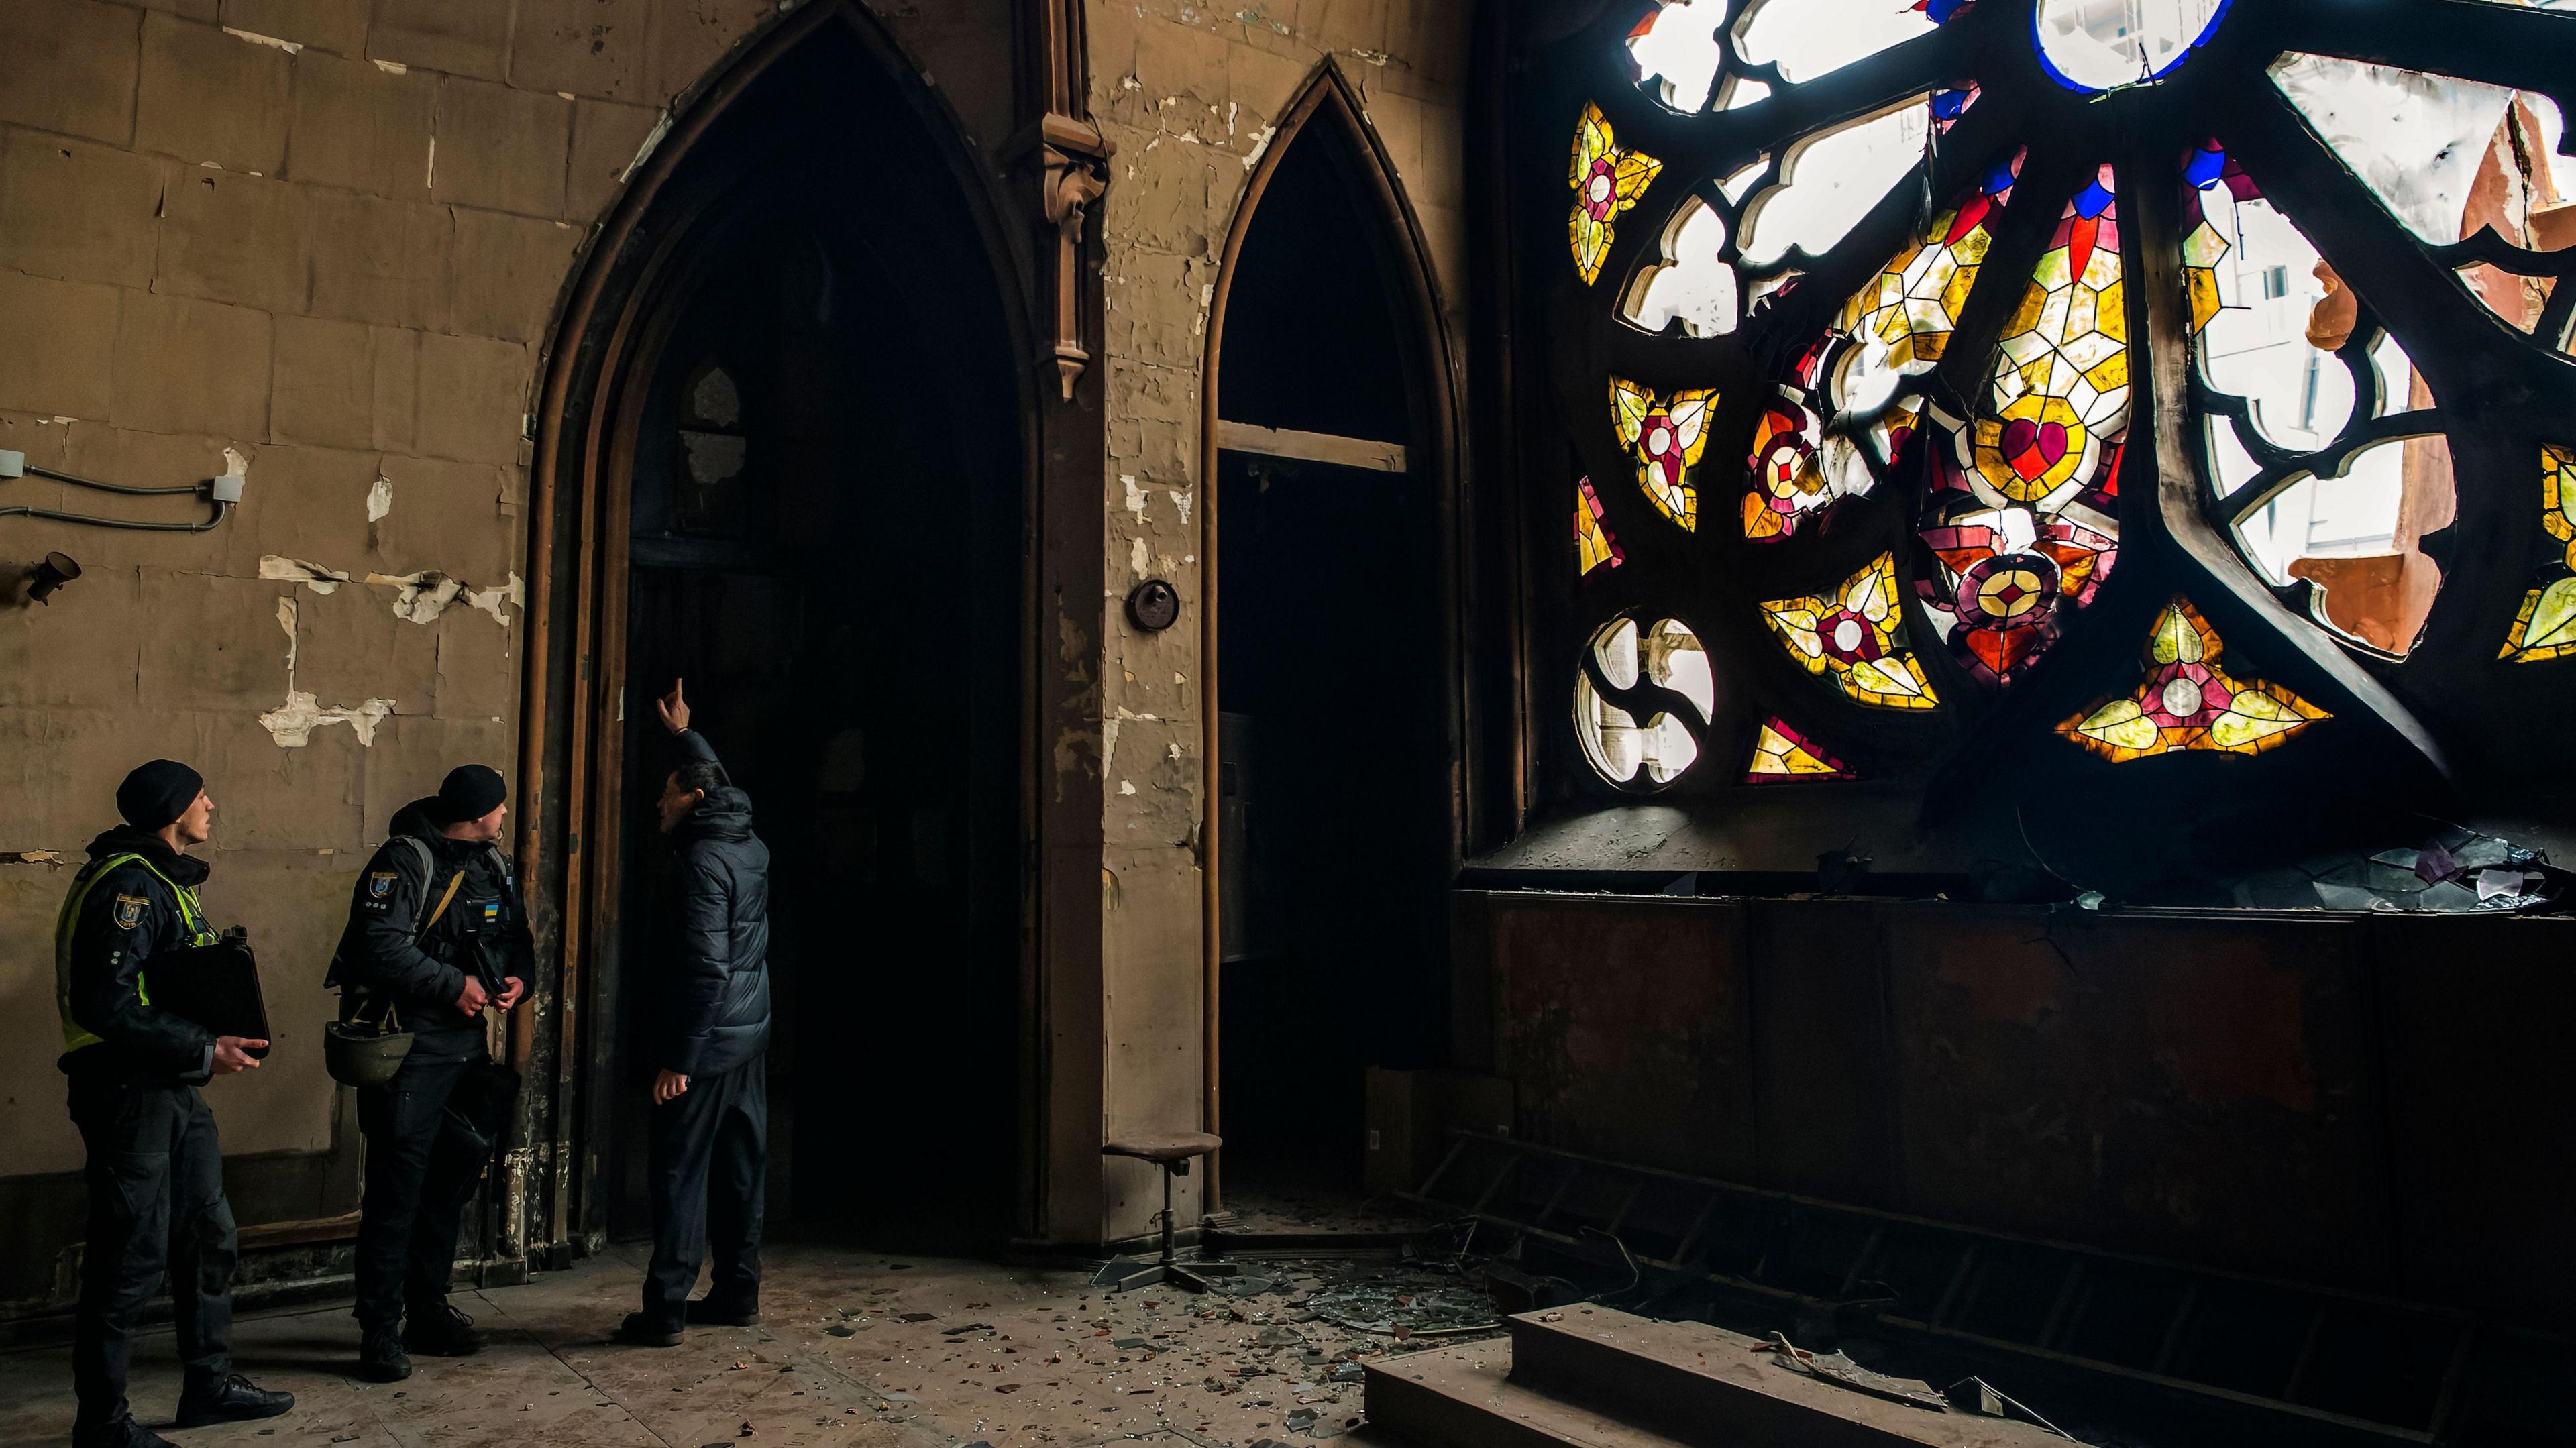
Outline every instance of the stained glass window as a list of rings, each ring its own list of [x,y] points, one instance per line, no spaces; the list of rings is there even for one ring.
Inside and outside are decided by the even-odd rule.
[[[1854,771],[1779,718],[1769,718],[1760,727],[1744,781],[1753,784],[1790,782],[1804,780],[1844,780],[1858,777]]]
[[[1615,235],[1615,216],[1634,207],[1662,166],[1658,160],[1616,145],[1613,129],[1596,105],[1586,105],[1577,130],[1568,182],[1577,196],[1569,224],[1569,239],[1576,265],[1586,286],[1595,281]]]
[[[2132,691],[2107,698],[2058,726],[2061,735],[2117,763],[2180,749],[2254,755],[2278,746],[2327,713],[2285,688],[2258,680],[2241,682],[2221,671],[2222,641],[2187,600],[2177,596],[2158,617],[2145,650],[2145,676]]]
[[[1678,620],[1664,619],[1645,629],[1624,616],[1605,625],[1594,633],[1575,683],[1574,705],[1576,732],[1586,755],[1603,778],[1617,784],[1663,785],[1678,777],[1696,758],[1700,747],[1685,714],[1704,726],[1715,710],[1715,682],[1697,637]]]
[[[1581,573],[1588,574],[1595,568],[1605,565],[1616,567],[1625,561],[1623,553],[1603,522],[1604,509],[1588,477],[1577,481],[1578,495],[1574,515],[1574,525]]]
[[[1686,530],[1695,529],[1697,494],[1691,478],[1707,444],[1709,413],[1718,397],[1711,389],[1680,389],[1665,397],[1635,383],[1615,376],[1610,381],[1610,397],[1616,431],[1623,445],[1633,451],[1638,485],[1663,515]]]
[[[2540,662],[2576,652],[2576,450],[2552,443],[2541,448],[2542,523],[2549,537],[2563,545],[2563,552],[2542,571],[2549,581],[2528,591],[2512,624],[2501,657],[2519,662]]]
[[[2576,306],[2576,161],[2559,154],[2576,71],[2575,7],[2384,0],[2319,25],[2306,9],[2204,0],[1612,0],[1589,22],[1536,30],[1511,68],[1513,154],[1553,168],[1575,117],[1573,268],[1516,266],[1512,335],[1550,381],[1513,394],[1528,457],[1563,457],[1557,427],[1589,480],[1633,473],[1636,489],[1578,484],[1567,613],[1537,644],[1584,661],[1576,687],[1582,777],[1714,795],[1749,784],[1849,781],[1855,757],[1882,788],[2041,764],[2082,773],[2150,758],[2326,751],[2340,768],[2455,767],[2430,741],[2479,729],[2560,727],[2541,707],[2474,699],[2576,652],[2576,371],[2567,362]],[[1641,660],[1663,619],[1706,626],[1707,706],[1651,679],[1611,680],[1596,635],[1617,624]],[[1554,227],[1553,203],[1528,210],[1528,246]],[[1562,530],[1562,472],[1544,489]]]
[[[1770,601],[1760,605],[1764,618],[1802,667],[1833,682],[1842,692],[1861,703],[1890,708],[1929,709],[1938,702],[1919,665],[1906,648],[1892,555],[1882,555],[1829,594]]]

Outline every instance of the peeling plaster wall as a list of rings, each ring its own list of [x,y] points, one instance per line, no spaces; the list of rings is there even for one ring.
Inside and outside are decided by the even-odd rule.
[[[281,1047],[265,1067],[210,1089],[230,1154],[327,1149],[336,1105],[316,1047],[331,1001],[320,987],[355,872],[396,808],[469,759],[515,772],[529,445],[523,440],[555,308],[588,240],[673,101],[795,0],[152,0],[7,0],[0,26],[0,445],[39,465],[132,486],[174,486],[245,470],[246,501],[212,533],[154,535],[0,517],[0,827],[0,1016],[36,1028],[36,1048],[0,1060],[0,1180],[74,1170],[81,1158],[53,1061],[52,919],[88,839],[113,821],[113,785],[132,764],[166,754],[202,769],[219,808],[205,901],[215,921],[251,927]],[[888,5],[890,28],[955,85],[965,126],[988,145],[1011,120],[1009,0]],[[154,520],[203,516],[187,499],[125,499],[31,478],[0,481],[0,503]],[[85,574],[42,608],[13,601],[26,565],[56,548],[79,559]]]
[[[0,606],[0,1012],[51,1021],[50,921],[85,841],[110,822],[113,783],[136,761],[170,754],[205,770],[219,805],[209,910],[254,930],[284,1048],[263,1071],[212,1089],[232,1154],[328,1147],[335,1097],[311,1049],[330,1002],[319,988],[355,869],[395,809],[460,760],[515,763],[530,399],[561,293],[640,152],[668,131],[668,107],[781,11],[781,0],[12,0],[0,6],[0,202],[0,444],[35,463],[135,486],[176,486],[242,466],[247,502],[214,533],[159,536],[0,518],[0,579],[58,548],[86,569],[49,607]],[[1198,394],[1208,304],[1225,232],[1277,118],[1328,54],[1347,67],[1427,235],[1446,299],[1464,299],[1459,142],[1467,5],[1429,0],[1271,0],[1223,10],[1155,0],[1089,9],[1093,110],[1120,149],[1103,212],[1107,455],[1049,467],[1099,499],[1104,595],[1045,640],[1075,695],[1041,754],[1100,795],[1102,1126],[1133,1129],[1200,1124],[1200,706],[1194,620],[1156,637],[1133,633],[1118,603],[1140,575],[1197,590]],[[884,0],[874,6],[996,168],[1015,129],[1012,0]],[[0,1181],[70,1171],[80,1160],[49,1051],[0,1060]],[[0,483],[0,502],[141,517],[189,516],[185,501],[115,498],[27,478]],[[1097,1233],[1143,1233],[1159,1200],[1151,1168],[1104,1163]],[[1049,850],[1049,868],[1087,881],[1094,862]],[[1058,1220],[1049,1233],[1078,1240],[1094,1227]]]
[[[1162,577],[1197,599],[1201,387],[1210,300],[1229,227],[1278,120],[1329,55],[1349,74],[1425,233],[1455,341],[1465,289],[1461,141],[1469,5],[1428,0],[1266,0],[1216,7],[1179,0],[1110,0],[1088,8],[1093,114],[1117,148],[1104,204],[1103,357],[1107,425],[1099,758],[1103,819],[1104,1127],[1109,1130],[1199,1130],[1203,1097],[1201,895],[1197,848],[1204,793],[1196,613],[1162,634],[1142,634],[1124,616],[1123,597],[1143,577]],[[1103,1235],[1141,1234],[1160,1205],[1158,1172],[1124,1159],[1105,1163]],[[1197,1209],[1203,1173],[1178,1182],[1184,1221]]]

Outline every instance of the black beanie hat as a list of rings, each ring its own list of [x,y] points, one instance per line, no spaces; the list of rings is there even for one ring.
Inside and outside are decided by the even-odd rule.
[[[459,765],[447,774],[429,810],[433,823],[443,826],[480,818],[505,802],[507,795],[505,780],[497,771],[484,764]]]
[[[142,830],[157,830],[176,821],[194,802],[204,783],[202,776],[190,766],[171,760],[157,759],[135,768],[123,780],[116,793],[117,812],[130,824]]]

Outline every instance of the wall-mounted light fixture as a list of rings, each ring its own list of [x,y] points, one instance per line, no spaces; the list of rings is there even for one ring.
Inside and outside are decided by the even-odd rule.
[[[67,554],[57,551],[48,553],[31,571],[31,581],[27,590],[28,601],[50,605],[50,595],[67,583],[81,576],[81,566]]]

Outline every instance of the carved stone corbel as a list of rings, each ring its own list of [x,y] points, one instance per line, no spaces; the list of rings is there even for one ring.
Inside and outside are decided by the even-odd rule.
[[[1091,125],[1054,112],[1041,117],[1034,150],[1040,187],[1040,215],[1052,234],[1054,261],[1049,312],[1054,332],[1053,351],[1063,401],[1071,402],[1076,382],[1093,357],[1083,327],[1082,239],[1092,205],[1105,193],[1109,179],[1108,161],[1116,148]]]

